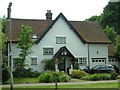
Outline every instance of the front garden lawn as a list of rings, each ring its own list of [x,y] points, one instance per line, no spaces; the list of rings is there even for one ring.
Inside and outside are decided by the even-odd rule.
[[[34,78],[25,77],[21,78],[14,78],[13,81],[14,84],[18,84],[29,83],[39,83],[39,79],[38,78]],[[10,78],[6,83],[8,83],[6,84],[10,83]]]
[[[78,85],[58,85],[58,88],[118,88],[118,83],[116,82],[114,83],[100,83],[92,84]],[[31,86],[33,87],[29,86],[19,87],[13,87],[16,88],[55,88],[55,86],[53,85],[51,86]],[[120,84],[120,83],[119,82],[119,84]],[[119,88],[120,88],[120,87],[119,86]]]

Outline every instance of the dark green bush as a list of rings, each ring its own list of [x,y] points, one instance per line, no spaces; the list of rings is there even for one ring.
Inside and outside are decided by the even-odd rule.
[[[40,73],[36,71],[32,71],[32,69],[31,68],[27,69],[24,68],[22,69],[18,67],[19,68],[16,68],[13,72],[13,76],[18,78],[21,77],[37,77],[41,74]]]
[[[10,77],[10,73],[8,67],[6,67],[2,69],[2,83],[4,84]]]
[[[39,82],[42,83],[49,83],[54,82],[54,75],[51,73],[44,72],[46,73],[42,73],[38,78],[39,78]]]
[[[114,80],[117,78],[117,74],[118,73],[114,72],[109,73],[111,74],[111,79]]]
[[[79,78],[89,75],[85,72],[80,70],[73,70],[71,75],[72,75],[73,78],[81,79]]]
[[[55,77],[57,78],[57,82],[66,82],[70,80],[71,79],[70,76],[68,76],[65,72],[61,71],[56,73],[53,71],[47,71],[43,73],[37,78],[39,78],[39,82],[45,82],[46,83],[51,82],[55,82]],[[55,76],[55,75],[56,75],[57,76]]]

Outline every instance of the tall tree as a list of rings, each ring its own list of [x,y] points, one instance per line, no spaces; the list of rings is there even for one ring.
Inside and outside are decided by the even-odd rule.
[[[99,21],[100,17],[101,16],[94,16],[90,17],[91,18],[84,20],[87,21]]]
[[[3,16],[2,19],[2,32],[5,33],[6,31],[6,26],[7,20],[5,16]]]
[[[17,48],[21,49],[20,50],[20,54],[19,54],[21,62],[22,62],[22,65],[24,68],[25,64],[26,56],[27,56],[32,53],[32,50],[31,49],[34,43],[31,39],[31,35],[30,35],[32,31],[32,28],[29,26],[22,25],[22,31],[21,32],[19,40],[18,38],[19,42],[17,46]]]
[[[109,27],[108,24],[105,29],[104,30],[104,31],[108,37],[112,42],[113,43],[115,44],[116,42],[117,33],[115,32],[113,27]]]
[[[0,75],[0,79],[1,81],[1,76],[2,76],[2,83],[3,83],[8,80],[10,76],[9,71],[7,66],[7,62],[6,49],[6,45],[7,39],[5,35],[2,30],[4,29],[5,30],[4,26],[5,26],[2,21],[4,20],[0,19],[0,74],[1,74],[2,71],[2,75],[1,75]]]
[[[120,36],[120,2],[109,2],[107,6],[106,4],[106,8],[105,6],[103,13],[100,18],[100,23],[104,29],[108,24],[110,27],[114,27],[114,28],[118,35],[119,34]]]

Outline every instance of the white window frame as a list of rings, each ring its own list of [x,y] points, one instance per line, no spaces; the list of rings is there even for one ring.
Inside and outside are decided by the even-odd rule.
[[[77,61],[79,65],[80,66],[86,66],[87,64],[87,58],[85,57],[79,57],[78,59],[77,57]]]
[[[56,38],[56,44],[66,44],[66,37],[58,36]]]
[[[53,55],[53,48],[49,47],[45,47],[47,48],[43,48],[43,55]]]
[[[31,65],[37,65],[37,57],[31,57]],[[34,61],[33,62],[33,60],[34,60]]]

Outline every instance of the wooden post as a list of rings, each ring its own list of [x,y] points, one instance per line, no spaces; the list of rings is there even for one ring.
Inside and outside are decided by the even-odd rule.
[[[57,72],[58,66],[57,65],[58,59],[55,59],[55,75],[54,73],[55,77],[55,90],[57,90],[58,86],[57,85]]]

